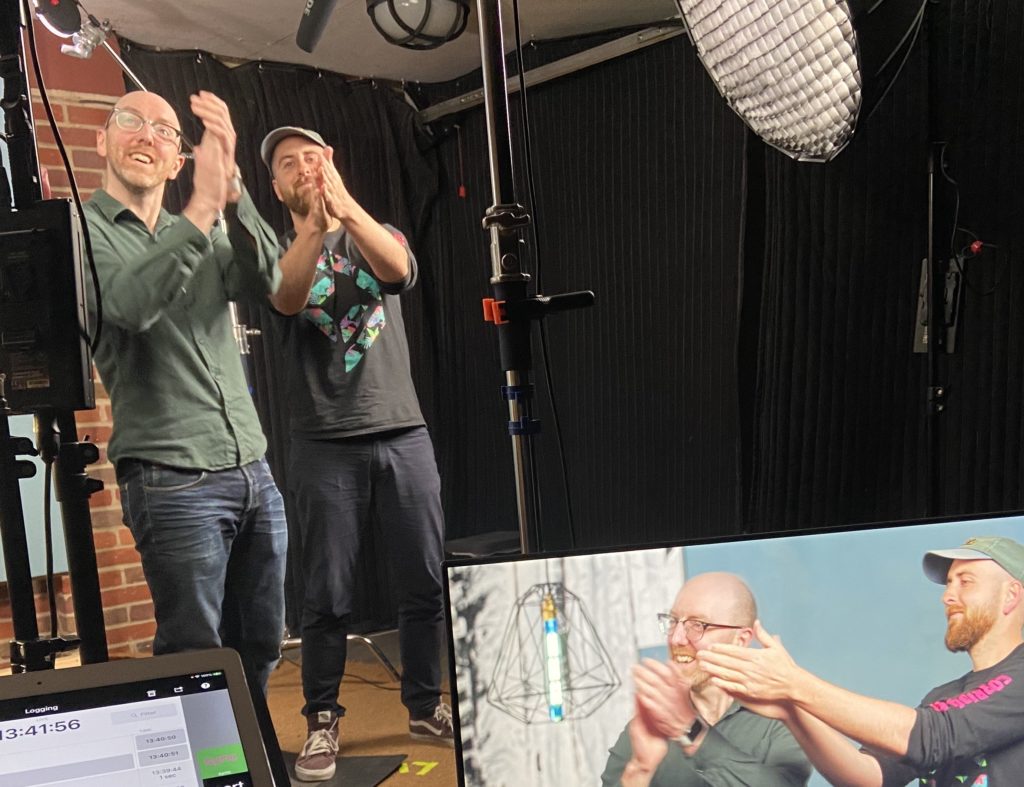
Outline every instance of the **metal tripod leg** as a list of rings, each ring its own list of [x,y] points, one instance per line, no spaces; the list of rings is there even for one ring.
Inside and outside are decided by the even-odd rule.
[[[400,681],[401,675],[386,655],[372,639],[370,636],[349,633],[346,638],[349,643],[355,641],[361,643],[367,647],[379,662],[386,670],[394,681]],[[281,642],[281,649],[283,650],[300,647],[302,641],[300,637],[288,637]]]

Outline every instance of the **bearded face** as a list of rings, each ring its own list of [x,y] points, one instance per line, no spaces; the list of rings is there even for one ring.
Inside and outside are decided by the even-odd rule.
[[[281,189],[282,201],[291,212],[303,217],[307,216],[311,208],[313,196],[315,192],[315,183],[311,180],[297,183],[294,187],[287,190]]]
[[[690,685],[692,691],[700,692],[709,683],[711,676],[699,667],[695,658],[696,648],[689,644],[681,644],[671,643],[670,648],[671,662],[677,674],[685,682]]]
[[[130,194],[141,195],[163,184],[176,169],[174,161],[160,156],[160,152],[151,147],[133,146],[116,147],[108,145],[108,168],[110,173]]]
[[[140,196],[160,187],[176,176],[184,161],[180,153],[180,143],[177,138],[169,139],[156,132],[155,127],[178,129],[178,121],[173,111],[165,100],[153,94],[139,92],[131,94],[120,101],[97,138],[97,152],[106,159],[109,185],[135,196]]]
[[[293,214],[304,217],[308,215],[318,188],[323,160],[323,148],[299,136],[287,138],[279,142],[273,153],[273,186],[278,197]]]
[[[982,605],[968,607],[963,605],[948,607],[947,612],[948,621],[945,641],[946,647],[952,652],[965,652],[974,647],[993,626],[997,619],[997,610],[994,602]]]

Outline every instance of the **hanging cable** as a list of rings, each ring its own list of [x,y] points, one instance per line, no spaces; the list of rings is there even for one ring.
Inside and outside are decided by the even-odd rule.
[[[530,225],[534,251],[536,293],[542,293],[542,252],[539,237],[537,207],[526,84],[518,0],[513,0],[513,15],[519,89],[519,101],[522,118],[521,135],[523,140],[527,189],[532,220]],[[577,543],[566,456],[551,368],[546,323],[543,319],[539,321],[541,354],[546,386],[550,403],[563,486],[570,543],[570,548],[575,548]],[[535,496],[539,503],[541,497],[539,493]],[[536,474],[536,463],[532,464]]]
[[[970,279],[964,261],[970,257],[976,257],[986,249],[999,249],[995,244],[982,241],[977,234],[965,227],[959,226],[960,194],[958,182],[948,173],[946,155],[947,146],[943,145],[940,157],[939,170],[944,179],[954,188],[954,207],[952,227],[949,243],[949,251],[950,259],[963,279],[967,289],[980,297],[987,297],[993,294],[1000,288],[1008,268],[1009,255],[1004,255],[1002,265],[996,275],[996,282],[988,289],[978,288]],[[973,241],[956,250],[956,237],[958,233],[968,234]]]
[[[46,585],[50,620],[50,638],[55,640],[59,636],[58,625],[55,580],[52,523],[52,507],[51,498],[53,458],[47,458],[44,462],[44,524]]]
[[[103,317],[99,281],[94,259],[88,224],[85,219],[84,209],[70,160],[60,134],[48,96],[40,66],[36,40],[34,30],[33,15],[29,12],[27,28],[33,67],[42,103],[45,110],[52,133],[66,171],[73,200],[78,211],[85,249],[94,289],[96,316],[95,334],[90,339],[84,327],[80,327],[83,336],[89,343],[92,354],[96,352],[102,331]]]

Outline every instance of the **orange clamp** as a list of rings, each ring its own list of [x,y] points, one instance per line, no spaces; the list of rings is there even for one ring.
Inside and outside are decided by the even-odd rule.
[[[505,315],[505,301],[497,301],[492,298],[484,298],[483,302],[484,321],[492,322],[496,325],[506,324],[508,321]]]

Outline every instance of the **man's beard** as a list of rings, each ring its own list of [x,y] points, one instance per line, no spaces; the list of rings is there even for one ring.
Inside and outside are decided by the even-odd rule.
[[[711,675],[707,672],[697,667],[691,674],[690,681],[691,691],[697,693],[701,692],[710,685]]]
[[[166,180],[166,175],[158,172],[147,173],[135,171],[130,173],[121,167],[116,160],[111,160],[111,171],[120,184],[130,193],[135,196],[140,196],[145,194],[158,186]]]
[[[696,660],[685,665],[674,660],[677,653],[689,655],[694,655],[682,648],[669,647],[672,664],[676,667],[678,676],[690,685],[692,691],[700,691],[710,685],[711,675],[705,671],[696,666]]]
[[[958,608],[963,614],[958,621],[949,620],[945,640],[946,647],[952,652],[970,651],[991,629],[996,621],[996,611],[990,606],[976,609]]]
[[[312,196],[314,191],[311,187],[293,189],[282,194],[282,201],[291,213],[304,218],[308,216],[312,203]]]

